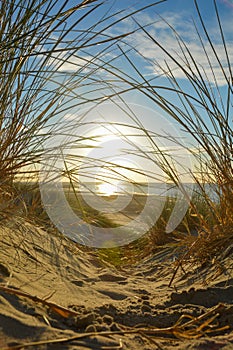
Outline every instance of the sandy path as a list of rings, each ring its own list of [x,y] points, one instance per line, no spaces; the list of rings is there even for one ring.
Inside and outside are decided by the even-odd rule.
[[[41,229],[18,221],[18,224],[12,223],[12,229],[4,226],[0,229],[0,287],[8,287],[7,291],[0,290],[0,349],[13,349],[18,344],[50,340],[82,335],[82,338],[67,342],[36,345],[23,348],[36,349],[143,349],[233,349],[233,286],[232,255],[225,260],[225,266],[228,266],[228,273],[220,273],[213,267],[195,273],[191,271],[185,276],[181,270],[177,276],[171,289],[168,286],[175,267],[171,260],[165,261],[162,253],[137,265],[116,269],[104,266],[94,254],[87,254],[79,250],[71,243],[48,234]],[[209,335],[205,334],[199,339],[180,339],[164,333],[158,334],[154,337],[141,333],[135,333],[136,327],[143,329],[172,327],[182,315],[190,315],[183,322],[190,321],[192,317],[199,317],[210,311],[210,317],[219,314],[213,324],[220,324],[214,328],[229,326],[230,328]],[[71,311],[66,315],[56,311],[49,303],[61,305]],[[31,296],[36,296],[37,300],[8,292],[12,290],[27,292]],[[211,312],[220,303],[224,304],[220,310]],[[119,334],[106,335],[102,332],[122,332]],[[129,330],[134,332],[125,334]]]

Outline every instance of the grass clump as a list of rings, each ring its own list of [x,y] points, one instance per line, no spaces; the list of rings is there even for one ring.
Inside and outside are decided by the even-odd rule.
[[[93,12],[97,13],[99,6],[104,5],[96,0],[78,1],[74,7],[70,0],[63,3],[57,0],[49,1],[16,1],[12,0],[1,2],[0,7],[1,18],[0,37],[0,91],[1,95],[0,108],[0,190],[7,193],[12,190],[14,181],[29,178],[35,181],[38,170],[38,165],[42,160],[42,154],[49,156],[49,150],[54,153],[58,146],[50,144],[48,149],[44,148],[45,141],[52,137],[54,133],[61,134],[65,131],[60,127],[61,119],[74,108],[90,103],[96,103],[104,97],[108,97],[102,78],[96,75],[99,66],[98,59],[106,51],[111,51],[111,46],[120,41],[126,34],[116,36],[108,34],[108,29],[121,21],[121,18],[115,21],[114,14],[108,16],[108,11],[100,18],[92,17]],[[99,47],[91,54],[87,49],[91,47]],[[87,88],[90,95],[95,91],[96,98],[88,97]],[[90,24],[89,19],[95,18],[94,24]]]
[[[143,158],[150,159],[154,155],[156,164],[165,174],[169,182],[180,188],[182,193],[189,202],[189,209],[182,222],[174,230],[175,237],[182,233],[177,243],[186,259],[191,259],[199,263],[211,263],[219,258],[221,261],[224,251],[229,251],[229,246],[232,246],[233,208],[233,131],[232,113],[233,80],[231,47],[226,38],[224,25],[222,21],[216,0],[212,1],[211,6],[216,24],[213,37],[205,21],[200,2],[194,0],[193,2],[197,17],[197,22],[193,21],[193,36],[195,35],[195,45],[192,49],[184,34],[183,38],[171,24],[161,17],[159,19],[174,40],[175,49],[166,46],[166,42],[159,40],[159,35],[155,35],[153,24],[144,26],[134,17],[134,23],[142,35],[137,37],[136,41],[128,41],[128,47],[120,43],[119,48],[127,66],[131,68],[132,75],[127,74],[122,71],[118,73],[128,88],[134,90],[137,96],[144,97],[150,105],[154,105],[172,121],[185,135],[185,143],[171,134],[158,135],[144,126],[134,113],[131,118],[151,144],[150,154],[142,149],[137,148]],[[182,164],[182,172],[187,174],[193,183],[195,189],[192,196],[187,192],[181,179],[181,171],[174,166],[174,157],[162,148],[156,141],[160,136],[169,140],[175,145],[189,151],[193,166]],[[169,208],[166,208],[160,221],[152,228],[151,239],[156,245],[156,232],[163,230]],[[149,76],[142,71],[138,58],[154,71]],[[152,53],[157,51],[165,58],[163,64],[154,59]],[[145,48],[141,43],[148,42],[148,56]],[[125,109],[131,110],[125,101]],[[199,56],[195,56],[197,47]]]
[[[36,181],[40,164],[57,152],[58,146],[51,143],[45,144],[54,134],[61,135],[65,132],[60,120],[74,108],[78,110],[81,105],[98,103],[103,97],[108,98],[106,86],[110,83],[103,83],[103,79],[96,74],[105,51],[110,52],[115,43],[120,41],[127,33],[115,36],[110,34],[108,29],[120,22],[121,18],[115,19],[115,13],[109,15],[107,8],[105,13],[96,17],[93,13],[97,13],[100,6],[104,4],[96,0],[79,1],[74,5],[72,1],[61,2],[57,0],[47,1],[19,1],[12,0],[1,2],[0,7],[1,18],[0,35],[0,146],[0,195],[2,203],[1,212],[6,212],[11,209],[12,197],[20,195],[15,187],[14,182]],[[36,201],[30,203],[30,211],[36,210]],[[93,51],[88,51],[91,47],[96,47]],[[95,91],[95,99],[91,96]]]
[[[232,232],[233,226],[233,144],[232,111],[233,79],[230,50],[224,35],[224,27],[221,21],[219,11],[215,0],[212,3],[218,28],[218,42],[210,35],[197,1],[194,2],[201,28],[199,31],[195,23],[197,37],[199,41],[199,47],[207,65],[201,66],[187,43],[174,28],[167,24],[177,41],[177,46],[180,50],[177,55],[151,35],[150,31],[138,24],[146,36],[165,56],[165,67],[157,67],[163,72],[165,79],[164,85],[156,85],[142,77],[143,81],[143,93],[164,111],[183,129],[190,140],[186,147],[191,151],[195,166],[190,172],[198,194],[191,199],[190,208],[191,214],[188,220],[194,219],[194,226],[199,236],[188,235],[180,241],[187,253],[186,258],[191,257],[198,262],[210,262],[222,257],[222,252],[232,246],[233,240]],[[178,183],[179,179],[171,165],[163,158],[163,165],[168,173],[172,174],[172,180]],[[220,56],[219,42],[224,57]],[[178,70],[183,79],[178,79]],[[169,91],[169,98],[165,93]],[[210,192],[208,186],[213,187]],[[190,221],[187,226],[190,227]]]

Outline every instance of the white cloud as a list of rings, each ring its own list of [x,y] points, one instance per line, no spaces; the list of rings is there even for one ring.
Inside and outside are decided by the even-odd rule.
[[[80,56],[75,55],[71,55],[66,52],[58,52],[57,54],[53,52],[53,57],[49,60],[49,65],[56,67],[58,72],[73,72],[82,70],[82,72],[87,72],[92,58],[91,56],[83,55],[80,54]]]
[[[197,75],[197,70],[185,47],[186,46],[191,53],[202,74],[203,78],[211,83],[215,83],[215,77],[219,86],[227,84],[220,66],[216,58],[212,49],[205,36],[203,36],[203,42],[205,49],[203,48],[194,26],[191,20],[185,13],[164,13],[162,17],[167,21],[167,23],[158,17],[150,17],[148,14],[138,15],[137,20],[155,40],[159,42],[172,56],[178,60],[180,64],[190,72],[189,65]],[[129,42],[144,58],[147,63],[147,68],[151,73],[151,77],[154,75],[159,75],[164,73],[163,68],[167,72],[166,64],[168,64],[176,78],[185,78],[184,72],[177,65],[173,60],[160,49],[158,45],[141,30],[135,33],[130,37]],[[208,31],[214,43],[214,46],[223,67],[227,68],[227,60],[221,39],[220,32],[216,30],[216,23],[212,21],[212,26]],[[170,25],[174,28],[182,39],[184,44],[182,44],[183,52],[180,47],[175,34],[169,26]],[[233,58],[233,43],[228,41],[228,53],[231,61]],[[229,25],[226,21],[226,30],[228,33]],[[145,26],[146,23],[152,23],[148,26]],[[211,69],[211,64],[213,69],[214,75]],[[227,75],[229,75],[226,68]]]
[[[66,120],[75,120],[77,118],[76,114],[72,113],[68,113],[64,115],[63,119]]]
[[[207,57],[196,32],[189,13],[183,11],[178,13],[170,12],[163,12],[161,16],[144,12],[140,13],[135,16],[136,21],[146,29],[150,35],[161,43],[166,50],[174,57],[178,59],[182,66],[188,69],[188,64],[197,73],[196,69],[190,58],[185,48],[184,49],[188,62],[185,59],[174,33],[169,26],[170,25],[177,31],[192,54],[194,59],[198,66],[204,79],[209,81],[210,83],[215,84],[215,77],[219,86],[226,85],[225,78],[210,46],[206,38],[203,38]],[[90,55],[80,52],[76,55],[67,56],[67,52],[58,53],[51,58],[50,64],[57,68],[58,72],[70,73],[74,72],[85,73],[95,72],[103,80],[112,77],[111,73],[105,70],[103,62],[112,61],[112,64],[124,71],[125,67],[121,65],[124,61],[119,58],[119,51],[114,51],[103,52],[100,57],[94,58]],[[134,32],[130,37],[124,39],[144,57],[143,62],[141,62],[142,74],[148,78],[152,78],[162,74],[167,71],[166,64],[168,64],[173,73],[176,78],[185,78],[184,72],[141,30]],[[210,35],[215,42],[215,49],[219,56],[220,61],[223,66],[227,68],[227,61],[223,46],[221,42],[221,37],[217,27],[217,23],[213,19],[209,32]],[[128,32],[137,28],[136,24],[130,17],[121,22],[120,26],[109,29],[109,35],[120,34]],[[227,21],[223,22],[226,33],[226,37],[232,38],[231,29],[231,24]],[[228,51],[231,61],[233,58],[233,38],[232,43],[228,42]],[[213,74],[209,62],[211,63],[215,76]],[[229,75],[226,68],[227,76]],[[114,30],[114,34],[110,32]]]

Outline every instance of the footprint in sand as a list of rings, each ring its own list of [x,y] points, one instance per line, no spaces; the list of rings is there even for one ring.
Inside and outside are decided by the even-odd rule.
[[[104,290],[98,289],[97,291],[102,294],[107,296],[114,300],[123,300],[127,298],[128,298],[128,296],[124,294],[111,291]]]
[[[10,273],[7,267],[6,267],[2,264],[0,262],[0,281],[3,281],[4,276],[5,277],[9,277],[10,275]]]
[[[127,283],[127,277],[121,276],[122,275],[117,275],[106,273],[103,274],[98,276],[101,281],[110,282],[117,282],[123,284],[124,282]]]

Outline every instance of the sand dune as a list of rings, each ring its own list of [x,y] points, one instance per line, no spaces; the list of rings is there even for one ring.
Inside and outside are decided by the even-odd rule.
[[[0,234],[0,349],[128,349],[132,350],[145,349],[233,349],[233,286],[232,259],[229,255],[223,263],[221,271],[214,266],[195,271],[195,267],[189,268],[190,272],[185,275],[182,269],[177,275],[171,288],[168,287],[175,268],[174,262],[161,253],[140,262],[136,265],[117,269],[103,264],[97,254],[81,252],[73,243],[45,231],[20,219],[2,224]],[[180,328],[174,326],[182,315]],[[228,273],[224,273],[223,266],[228,267]],[[186,322],[186,326],[181,327]]]

